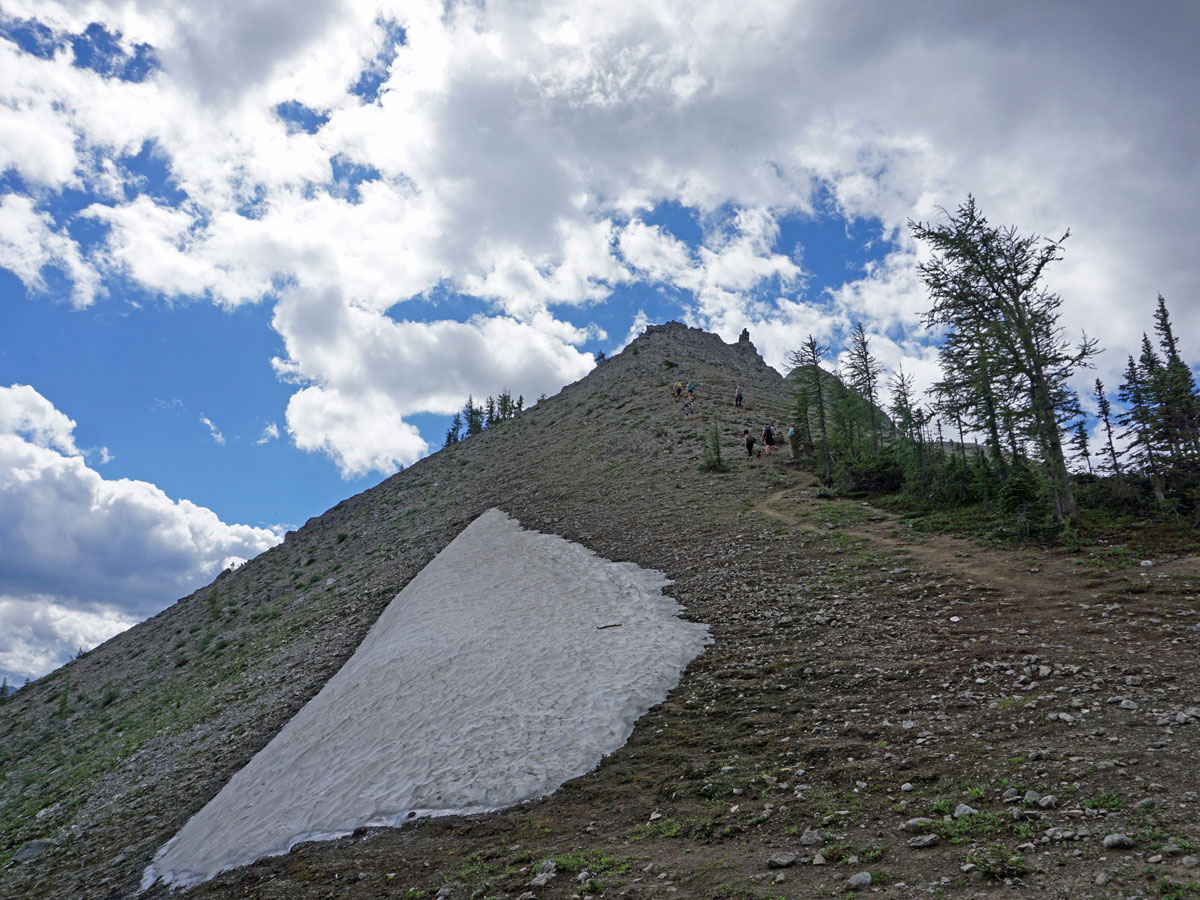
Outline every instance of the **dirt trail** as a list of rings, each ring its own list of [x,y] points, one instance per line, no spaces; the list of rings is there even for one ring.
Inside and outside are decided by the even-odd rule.
[[[1156,561],[1149,567],[1138,565],[1104,571],[1086,572],[1086,560],[1063,551],[1032,550],[1017,551],[984,547],[966,538],[915,532],[900,516],[861,503],[861,513],[846,521],[844,512],[855,509],[855,504],[844,500],[825,504],[826,514],[820,513],[821,505],[814,506],[815,479],[808,475],[800,485],[783,488],[754,503],[754,508],[767,517],[791,527],[814,532],[835,530],[869,543],[875,550],[895,553],[927,569],[965,580],[972,584],[1026,600],[1090,600],[1099,592],[1134,580],[1162,576],[1200,577],[1200,557],[1191,556]]]

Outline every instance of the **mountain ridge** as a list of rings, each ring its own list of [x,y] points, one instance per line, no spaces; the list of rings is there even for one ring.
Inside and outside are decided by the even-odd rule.
[[[512,419],[424,459],[307,521],[278,545],[19,692],[0,711],[9,752],[6,767],[31,750],[27,716],[45,730],[101,729],[110,740],[82,740],[82,752],[107,758],[79,761],[58,784],[33,781],[42,789],[18,805],[6,778],[5,853],[59,830],[53,856],[76,844],[84,869],[124,857],[99,894],[73,884],[81,897],[100,896],[113,881],[131,885],[131,852],[98,859],[93,847],[134,845],[139,860],[176,830],[186,816],[148,812],[132,827],[131,814],[147,796],[165,794],[191,813],[267,742],[346,660],[391,598],[469,522],[491,505],[505,508],[526,526],[588,543],[594,536],[579,511],[646,501],[653,484],[627,474],[647,468],[646,458],[661,459],[674,476],[691,473],[716,409],[728,420],[727,451],[736,452],[732,397],[735,383],[744,383],[749,405],[784,382],[748,341],[730,346],[714,335],[676,323],[653,326],[588,375]],[[696,414],[686,419],[667,388],[678,378],[697,381]],[[73,751],[61,746],[50,755],[59,766]],[[618,561],[626,556],[609,546],[607,556]],[[188,766],[179,760],[199,757],[206,763]],[[614,458],[626,473],[618,480]]]
[[[628,897],[798,898],[844,893],[850,874],[893,896],[977,896],[993,880],[1075,897],[1187,894],[1200,840],[1193,746],[1200,719],[1199,559],[1129,559],[1116,547],[1004,550],[919,531],[908,519],[832,493],[782,453],[746,459],[741,430],[779,423],[790,406],[787,382],[753,350],[676,323],[654,327],[584,378],[518,416],[426,459],[307,522],[280,545],[21,692],[0,710],[1,897],[17,900],[132,897],[148,860],[340,667],[393,596],[477,514],[496,506],[525,527],[577,541],[603,558],[662,571],[685,618],[708,625],[714,643],[685,669],[675,690],[639,720],[625,745],[547,797],[484,815],[422,820],[399,829],[367,829],[228,871],[186,893],[187,899],[578,897],[601,893]],[[730,472],[701,472],[703,446],[715,422]],[[686,416],[668,389],[677,380],[697,382],[696,415]],[[745,388],[746,408],[734,407],[733,384]],[[139,896],[164,900],[166,889],[154,888]]]

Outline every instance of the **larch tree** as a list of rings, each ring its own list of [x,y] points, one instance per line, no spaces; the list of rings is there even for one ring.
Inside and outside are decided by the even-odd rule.
[[[794,368],[800,369],[800,384],[806,389],[807,399],[814,408],[817,415],[820,443],[822,452],[824,475],[827,482],[832,479],[832,461],[829,443],[825,385],[823,384],[824,376],[820,363],[828,351],[828,347],[820,345],[810,333],[801,349],[792,353],[788,360]],[[814,445],[818,436],[814,435]]]
[[[1168,435],[1168,444],[1174,448],[1173,468],[1194,472],[1200,465],[1200,397],[1191,368],[1182,358],[1164,298],[1160,293],[1157,299],[1157,308],[1155,314],[1155,329],[1163,355],[1159,381],[1158,396],[1164,432]]]
[[[1121,437],[1130,439],[1129,455],[1134,467],[1149,475],[1156,500],[1161,507],[1166,504],[1161,465],[1155,443],[1155,409],[1145,370],[1129,355],[1123,381],[1118,390],[1118,397],[1125,406],[1125,410],[1118,418],[1119,423],[1126,428]]]
[[[881,448],[881,426],[878,420],[878,382],[883,369],[870,352],[868,339],[860,321],[856,323],[851,339],[845,366],[846,374],[844,379],[847,385],[866,401],[868,405],[870,427],[876,452]]]
[[[924,319],[928,329],[945,328],[947,341],[954,335],[965,335],[987,350],[987,357],[994,365],[991,376],[1013,380],[1020,392],[1021,406],[1006,410],[1014,445],[1019,446],[1018,427],[1023,419],[1037,447],[1051,495],[1051,511],[1056,523],[1069,525],[1078,513],[1063,445],[1063,398],[1070,393],[1066,386],[1074,371],[1098,351],[1095,342],[1084,337],[1079,345],[1072,346],[1058,322],[1062,299],[1041,284],[1046,268],[1061,257],[1061,247],[1070,232],[1055,240],[1020,233],[1015,226],[991,227],[971,197],[941,224],[909,223],[913,236],[929,245],[934,255],[918,267],[933,302]],[[955,374],[970,381],[969,370]],[[971,365],[969,356],[958,362]]]
[[[1119,454],[1115,447],[1111,406],[1101,379],[1097,378],[1095,382],[1094,395],[1097,405],[1097,415],[1104,428],[1106,437],[1103,457],[1105,461],[1102,466],[1102,471],[1109,471],[1116,480],[1118,493],[1123,496],[1129,492],[1119,460]]]

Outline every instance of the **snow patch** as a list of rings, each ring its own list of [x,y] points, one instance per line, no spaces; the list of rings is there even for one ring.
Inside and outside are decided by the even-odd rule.
[[[567,780],[585,773],[626,742],[636,720],[674,688],[683,669],[710,642],[707,626],[678,619],[681,607],[661,592],[670,583],[661,572],[605,560],[578,543],[528,530],[495,508],[478,517],[396,596],[346,664],[229,783],[160,850],[143,876],[143,890],[158,881],[184,888],[265,856],[282,854],[301,841],[336,838],[363,826],[398,825],[412,817],[469,813],[499,808],[550,793]]]

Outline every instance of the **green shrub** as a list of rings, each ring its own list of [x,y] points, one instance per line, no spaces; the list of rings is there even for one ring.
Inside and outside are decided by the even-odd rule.
[[[985,877],[997,880],[1008,878],[1018,877],[1026,873],[1027,867],[1025,860],[1019,853],[1015,854],[1000,844],[994,844],[981,854],[968,854],[967,861],[974,864]]]

